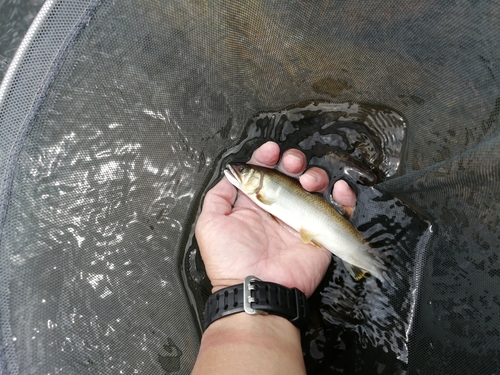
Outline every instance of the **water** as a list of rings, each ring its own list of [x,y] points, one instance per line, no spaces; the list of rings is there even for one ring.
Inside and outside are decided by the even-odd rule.
[[[187,374],[198,352],[199,332],[193,324],[179,275],[184,248],[200,197],[200,186],[207,186],[207,177],[220,178],[216,157],[235,145],[249,148],[247,155],[232,149],[233,154],[244,158],[269,135],[250,121],[247,133],[238,141],[245,123],[258,110],[272,110],[310,98],[385,104],[402,112],[408,120],[407,149],[400,150],[406,163],[398,167],[399,178],[388,177],[333,145],[330,157],[321,153],[312,162],[339,163],[344,178],[351,177],[361,200],[354,220],[365,220],[368,234],[372,216],[380,229],[399,235],[394,267],[408,283],[399,282],[393,291],[383,291],[395,312],[374,315],[363,305],[380,297],[366,280],[351,287],[343,267],[334,262],[320,289],[311,300],[317,314],[304,341],[310,373],[403,373],[405,346],[409,339],[411,373],[462,373],[473,367],[481,373],[498,373],[499,279],[498,239],[499,207],[498,123],[500,65],[497,3],[428,1],[424,4],[348,2],[209,1],[195,2],[102,2],[69,54],[64,67],[48,93],[19,162],[1,243],[7,281],[2,302],[10,316],[2,315],[2,345],[9,345],[22,373],[159,373],[172,366],[165,360],[174,344],[182,351],[181,367]],[[33,19],[38,1],[0,0],[0,12],[4,17],[0,39],[0,76],[5,70],[22,38],[22,32]],[[382,186],[405,197],[429,212],[439,229],[439,239],[428,258],[422,248],[430,235],[427,222],[409,205],[390,207],[401,200],[381,191],[376,202],[372,198]],[[195,287],[207,282],[195,251],[185,274],[196,277]],[[327,135],[319,132],[301,140],[308,147]],[[291,134],[284,137],[283,147],[295,147]],[[425,286],[419,287],[419,275],[425,264]],[[411,313],[418,297],[418,319]],[[11,13],[16,6],[26,7],[26,11]],[[340,139],[331,135],[327,142],[333,144]]]
[[[27,1],[11,0],[0,0],[0,83],[6,71],[29,26],[43,4],[45,0],[31,0]]]
[[[246,131],[236,146],[227,151],[221,158],[208,185],[207,190],[220,178],[223,166],[229,161],[247,161],[255,148],[269,140],[277,141],[282,152],[293,147],[299,149],[306,155],[309,166],[315,165],[326,170],[330,178],[330,188],[323,194],[332,204],[331,189],[336,181],[344,178],[356,192],[358,199],[352,222],[380,253],[390,261],[389,277],[394,285],[382,283],[370,275],[357,283],[335,256],[322,282],[310,300],[313,314],[309,327],[303,335],[303,346],[307,368],[310,373],[365,373],[392,374],[405,372],[408,359],[408,344],[412,329],[420,276],[417,270],[424,263],[425,251],[432,235],[431,221],[424,214],[397,197],[377,189],[377,184],[399,175],[404,148],[406,124],[404,118],[397,112],[385,107],[348,103],[335,104],[321,101],[308,101],[277,111],[259,113],[248,121]],[[189,237],[185,263],[186,280],[193,293],[193,302],[200,315],[203,309],[203,303],[210,291],[210,286],[199,257],[195,239],[192,232]]]

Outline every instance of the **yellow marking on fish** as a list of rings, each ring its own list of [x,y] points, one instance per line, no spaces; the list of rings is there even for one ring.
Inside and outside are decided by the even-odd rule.
[[[259,192],[259,193],[256,194],[256,198],[262,203],[266,205],[271,205],[276,202],[275,201],[271,199],[266,198],[264,195]]]
[[[356,266],[345,261],[343,261],[344,266],[354,279],[357,281],[361,280],[366,274],[368,272]]]
[[[317,247],[320,248],[324,248],[320,243],[313,239],[312,241],[311,239],[311,243]]]
[[[345,215],[349,218],[351,218],[354,210],[352,207],[344,205],[341,206],[344,211]]]
[[[316,238],[317,234],[307,230],[308,229],[301,228],[299,232],[300,236],[301,239],[303,243],[308,244],[312,242],[315,236]]]
[[[366,274],[367,272],[363,270],[360,269],[360,272],[354,275],[353,278],[357,281],[361,280]]]

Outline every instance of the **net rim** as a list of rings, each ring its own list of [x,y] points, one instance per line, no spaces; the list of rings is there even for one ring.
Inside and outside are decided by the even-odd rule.
[[[0,156],[0,249],[12,185],[15,172],[15,165],[25,139],[35,120],[38,109],[44,100],[45,94],[60,70],[75,40],[88,23],[102,0],[78,0],[70,2],[66,0],[46,0],[27,31],[6,72],[0,86],[0,142],[3,143]],[[19,374],[19,366],[10,324],[9,297],[9,269],[0,267],[0,293],[7,302],[0,305],[0,374],[15,375]],[[73,5],[81,11],[73,12],[73,19],[64,18],[66,22],[58,29],[50,23],[57,14],[72,15],[68,10]],[[51,58],[36,59],[32,57],[42,54],[51,56]],[[64,36],[55,44],[54,32]],[[9,254],[4,251],[0,256],[8,261]],[[26,93],[30,93],[29,99],[15,100],[20,97],[24,98]],[[28,80],[17,79],[24,76],[31,78]],[[8,132],[10,128],[15,129],[9,136]],[[46,50],[47,45],[53,48]],[[43,39],[50,43],[42,43]]]

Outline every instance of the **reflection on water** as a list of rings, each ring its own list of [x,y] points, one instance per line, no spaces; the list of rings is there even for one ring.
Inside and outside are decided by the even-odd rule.
[[[243,140],[236,142],[247,119],[258,110],[274,109],[315,96],[329,100],[383,103],[402,110],[410,123],[403,178],[394,179],[380,172],[380,158],[372,162],[346,148],[368,119],[335,122],[346,129],[343,135],[331,128],[316,130],[293,143],[290,139],[311,125],[306,121],[295,134],[292,122],[285,124],[283,147],[320,148],[323,138],[328,150],[311,153],[310,162],[330,170],[332,180],[345,177],[357,190],[360,202],[354,219],[370,237],[380,228],[379,242],[387,241],[389,251],[395,252],[393,271],[416,270],[429,232],[427,223],[407,205],[390,207],[400,200],[365,188],[386,177],[385,184],[430,211],[440,229],[440,238],[427,268],[426,288],[418,288],[418,275],[404,273],[394,292],[383,291],[394,310],[375,312],[365,307],[375,295],[369,279],[352,286],[341,266],[334,260],[325,281],[311,301],[317,312],[304,342],[310,373],[391,373],[396,345],[404,360],[404,343],[413,330],[412,306],[420,292],[419,329],[411,341],[414,373],[459,372],[470,362],[492,374],[498,366],[498,301],[497,294],[499,261],[496,256],[498,237],[498,147],[499,69],[498,6],[493,2],[386,2],[219,1],[149,1],[99,2],[99,10],[84,28],[48,93],[20,157],[0,246],[9,284],[1,284],[10,302],[1,312],[5,353],[19,359],[20,373],[88,372],[161,373],[159,357],[167,355],[170,336],[183,352],[183,368],[187,370],[194,360],[200,339],[187,311],[182,284],[178,281],[179,258],[190,222],[192,206],[197,206],[199,189],[211,172],[218,154],[238,143],[228,156],[244,158],[265,139],[280,140],[277,125],[263,115],[252,120],[268,121],[275,135],[251,122]],[[0,42],[6,52],[0,76],[22,37],[17,28],[7,21]],[[371,124],[391,123],[392,111],[363,106],[338,105],[352,115],[367,110],[375,120]],[[198,257],[190,252],[186,270],[196,287],[207,281]],[[34,14],[8,12],[20,2],[1,3],[9,21],[31,22]],[[94,288],[89,282],[95,275],[106,275]],[[279,120],[294,110],[273,113]],[[401,318],[391,326],[384,317]],[[367,133],[369,143],[382,136]],[[15,128],[24,119],[13,118]]]
[[[40,130],[33,142],[26,142],[26,153],[21,156],[24,167],[18,172],[22,185],[16,182],[11,207],[22,211],[23,215],[13,216],[11,226],[17,233],[10,258],[13,269],[12,293],[13,297],[12,319],[15,327],[13,333],[20,358],[35,358],[42,349],[58,353],[46,361],[63,373],[70,366],[77,368],[76,373],[88,371],[102,374],[104,366],[113,373],[153,373],[155,368],[161,368],[158,356],[165,354],[165,346],[181,324],[164,307],[181,305],[177,291],[183,288],[172,275],[178,270],[178,256],[169,244],[181,235],[184,225],[174,213],[180,212],[184,215],[195,193],[193,175],[199,167],[196,155],[183,161],[183,165],[175,165],[163,155],[164,141],[162,137],[148,138],[148,134],[131,132],[128,124],[115,118],[105,124],[91,123],[65,131]],[[175,126],[164,128],[159,125],[158,134],[179,141],[171,143],[171,147],[185,147],[181,135]],[[178,338],[175,343],[183,348],[183,354],[193,357],[198,340],[196,334],[186,335],[185,343]],[[20,373],[42,373],[36,360],[21,363]],[[163,124],[166,119],[156,118],[156,124]],[[152,151],[144,152],[145,143]],[[189,323],[190,316],[181,316]],[[152,117],[145,109],[144,116]],[[32,276],[40,273],[40,280]]]
[[[420,262],[432,231],[429,220],[420,212],[397,197],[378,191],[376,184],[398,175],[404,143],[406,125],[402,116],[391,109],[351,103],[337,104],[311,101],[292,106],[280,111],[260,113],[248,121],[246,133],[240,143],[225,153],[212,179],[212,183],[219,179],[222,167],[228,161],[247,161],[256,147],[269,140],[274,140],[280,145],[282,152],[290,148],[303,150],[310,165],[316,165],[326,170],[330,177],[330,188],[323,196],[332,203],[331,188],[338,179],[345,179],[358,194],[358,202],[352,221],[361,233],[390,261],[389,274],[393,286],[369,276],[358,282],[350,276],[338,258],[334,257],[324,280],[310,300],[313,314],[310,326],[303,336],[303,346],[309,373],[369,372],[374,370],[381,374],[405,371],[408,353],[408,342],[414,316],[419,275],[414,271],[416,263]],[[187,277],[197,301],[198,310],[203,309],[202,299],[209,293],[209,286],[198,257],[195,239],[190,237],[186,262]]]

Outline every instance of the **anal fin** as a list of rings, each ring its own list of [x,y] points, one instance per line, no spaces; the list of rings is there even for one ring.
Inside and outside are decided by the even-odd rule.
[[[361,280],[366,274],[368,272],[360,268],[345,261],[342,262],[347,270],[356,281],[357,281]]]

